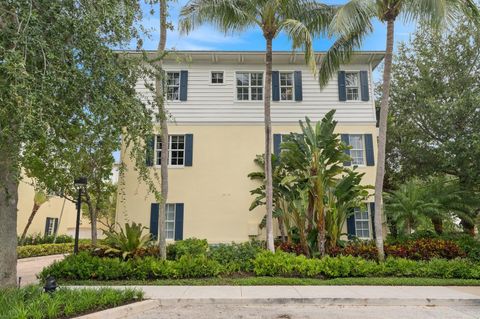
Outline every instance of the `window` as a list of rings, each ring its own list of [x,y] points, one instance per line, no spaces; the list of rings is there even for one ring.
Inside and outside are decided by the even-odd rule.
[[[185,144],[185,135],[169,135],[169,161],[168,166],[184,166]],[[156,149],[155,151],[156,157],[156,162],[155,160],[156,165],[161,165],[161,150],[162,144],[160,135],[156,135],[156,141],[155,145]]]
[[[237,100],[242,101],[246,101],[250,100],[254,101],[259,100],[263,100],[263,73],[259,72],[236,72]]]
[[[370,225],[369,213],[368,209],[364,211],[361,211],[360,208],[355,208],[354,212],[355,214],[355,225],[356,237],[361,238],[370,238],[370,229],[369,225]]]
[[[281,72],[280,75],[280,99],[283,101],[288,101],[293,100],[293,73],[291,72]]]
[[[214,71],[212,72],[211,73],[211,84],[223,84],[224,82],[224,72],[220,71]]]
[[[47,217],[46,219],[45,236],[55,235],[54,234],[58,225],[58,218],[53,218]]]
[[[180,84],[180,72],[167,72],[167,100],[171,101],[175,101],[179,100]]]
[[[169,239],[174,240],[175,236],[175,209],[176,205],[174,204],[166,204],[166,208],[165,212],[166,216],[165,219],[165,223],[166,239]]]
[[[360,87],[359,73],[357,72],[347,72],[345,75],[346,82],[346,87],[347,101],[356,101],[360,99]]]
[[[349,137],[349,142],[352,147],[352,149],[350,149],[350,155],[352,159],[352,165],[365,165],[365,156],[364,139],[362,134],[350,134]]]

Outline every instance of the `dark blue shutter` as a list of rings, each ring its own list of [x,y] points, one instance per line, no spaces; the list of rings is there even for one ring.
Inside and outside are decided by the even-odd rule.
[[[348,146],[350,145],[349,140],[349,135],[347,134],[341,134],[341,139],[344,144]],[[345,166],[351,166],[351,161],[346,161],[342,164]],[[345,155],[346,153],[349,157],[350,155],[350,151],[348,148],[346,151],[345,149]]]
[[[53,231],[55,235],[57,232],[59,219],[57,218],[53,218],[54,224]]]
[[[345,101],[347,100],[346,89],[346,80],[345,71],[339,71],[338,74],[338,85],[339,97],[339,101]]]
[[[280,96],[279,73],[278,71],[272,71],[272,101],[278,101],[280,100]]]
[[[184,215],[184,204],[182,203],[177,203],[175,209],[175,230],[174,228],[175,234],[174,239],[177,240],[183,240],[183,235]]]
[[[50,222],[50,217],[47,217],[46,220],[45,225],[44,236],[47,236],[48,234],[48,230]]]
[[[295,101],[301,101],[303,100],[302,81],[302,72],[300,71],[295,71],[294,74],[294,87],[295,97]]]
[[[185,137],[185,161],[184,165],[187,166],[192,166],[193,160],[193,134],[186,134]]]
[[[152,203],[151,206],[150,226],[150,234],[152,235],[152,239],[157,239],[158,231],[159,211],[159,204],[157,203]]]
[[[280,134],[274,134],[273,137],[273,147],[274,155],[279,156],[280,152],[280,145],[282,141],[282,135]]]
[[[188,71],[184,70],[180,71],[180,101],[185,101],[187,100],[188,76]]]
[[[369,93],[368,76],[368,72],[366,71],[360,71],[360,76],[361,94],[361,100],[364,101],[369,101]]]
[[[153,135],[151,135],[147,137],[146,142],[146,166],[153,166],[154,162],[154,154],[155,140],[155,136]]]
[[[373,202],[372,202],[368,204],[370,204],[370,209],[372,228],[371,226],[372,232],[372,238],[374,239],[376,238],[375,231],[375,203]]]
[[[352,239],[352,238],[356,237],[356,233],[355,218],[355,214],[353,211],[352,214],[348,217],[347,218],[347,229],[348,239]]]
[[[375,165],[374,154],[373,141],[372,134],[365,134],[364,136],[365,144],[366,158],[366,162],[367,166],[373,166]]]

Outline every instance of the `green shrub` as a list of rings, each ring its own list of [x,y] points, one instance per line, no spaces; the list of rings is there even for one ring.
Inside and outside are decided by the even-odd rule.
[[[73,253],[73,243],[63,243],[61,244],[43,244],[23,246],[17,246],[17,255],[19,259],[24,258],[49,255],[60,254]]]
[[[205,256],[199,256],[195,257],[191,255],[182,255],[179,260],[170,263],[173,271],[170,275],[170,278],[193,278],[216,277],[221,273],[223,269],[221,265],[217,262],[209,259]]]
[[[110,247],[105,253],[109,253],[110,252],[120,254],[125,259],[129,256],[134,255],[139,249],[143,249],[147,247],[151,240],[151,234],[149,233],[143,234],[143,231],[148,229],[140,224],[133,222],[130,224],[125,222],[125,228],[118,231],[114,230],[105,232],[106,237],[105,240],[106,245]]]
[[[23,244],[22,242],[21,246],[29,245],[33,245],[48,244],[54,243],[55,236],[53,235],[44,236],[39,233],[34,233],[36,234],[27,235],[24,239]],[[73,243],[74,240],[72,236],[66,235],[58,235],[55,241],[56,244],[65,243]],[[20,244],[20,238],[19,236],[18,240],[19,246]]]
[[[189,239],[177,241],[174,243],[167,246],[167,259],[172,260],[177,260],[186,255],[193,256],[193,257],[206,256],[208,248],[208,243],[206,239],[187,238]]]
[[[140,291],[131,289],[120,290],[108,288],[96,289],[64,289],[60,288],[55,292],[51,294],[45,294],[40,286],[29,286],[18,289],[8,289],[0,290],[0,318],[62,318],[76,316],[87,312],[96,311],[117,306],[133,301],[141,300],[144,294]]]
[[[220,264],[225,267],[226,271],[230,273],[237,272],[253,272],[253,261],[259,252],[264,250],[261,242],[257,241],[251,241],[249,242],[241,243],[221,244],[213,246],[210,246],[208,253],[208,257],[216,261]]]

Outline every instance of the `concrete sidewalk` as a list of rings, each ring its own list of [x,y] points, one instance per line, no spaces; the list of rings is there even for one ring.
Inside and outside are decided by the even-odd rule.
[[[162,305],[184,304],[280,304],[348,305],[397,306],[448,306],[453,305],[480,306],[480,287],[438,287],[420,286],[416,287],[410,286],[111,286],[118,289],[135,288],[143,290],[146,298],[156,300]],[[79,285],[74,288],[81,288]]]
[[[56,255],[44,256],[19,259],[17,261],[17,276],[21,278],[21,285],[24,286],[29,284],[38,283],[38,279],[36,277],[37,274],[41,272],[43,268],[53,263],[54,261],[63,259],[65,255],[61,254]]]

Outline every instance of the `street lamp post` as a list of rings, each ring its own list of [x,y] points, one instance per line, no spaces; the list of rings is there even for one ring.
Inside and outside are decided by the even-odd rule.
[[[78,254],[79,231],[80,224],[81,204],[82,189],[87,185],[87,178],[85,177],[80,177],[76,179],[75,178],[74,183],[75,187],[78,188],[78,198],[76,203],[77,207],[76,225],[75,232],[74,253],[74,254]]]

